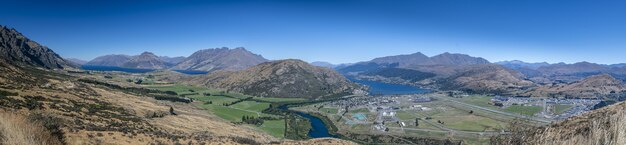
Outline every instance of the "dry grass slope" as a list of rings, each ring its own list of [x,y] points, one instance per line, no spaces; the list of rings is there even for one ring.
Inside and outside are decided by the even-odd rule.
[[[42,125],[38,123],[34,123],[28,120],[25,116],[6,112],[0,110],[0,145],[62,145],[61,141],[51,135]]]
[[[545,145],[622,145],[626,144],[626,102],[622,102],[617,104],[610,106],[575,117],[569,119],[549,126],[529,129],[521,129],[508,136],[501,136],[492,138],[492,144],[522,144]]]

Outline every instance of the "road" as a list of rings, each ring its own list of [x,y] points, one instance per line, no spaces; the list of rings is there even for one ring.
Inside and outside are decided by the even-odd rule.
[[[387,127],[391,129],[409,130],[422,131],[433,132],[444,133],[448,133],[452,132],[454,133],[471,134],[479,135],[490,136],[504,134],[510,134],[507,132],[475,132],[469,131],[451,130],[447,130],[449,131],[443,130],[437,130],[425,129],[411,128],[393,127]]]

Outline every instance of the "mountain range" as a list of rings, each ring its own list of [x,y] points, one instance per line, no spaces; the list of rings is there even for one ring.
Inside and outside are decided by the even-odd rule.
[[[191,144],[312,144],[354,144],[354,143],[337,139],[318,139],[299,141],[279,139],[252,127],[234,124],[218,117],[192,104],[157,100],[157,97],[174,97],[165,92],[143,88],[133,83],[121,84],[88,77],[97,75],[76,71],[62,58],[51,50],[28,39],[13,29],[2,28],[0,38],[0,107],[0,144],[129,144],[179,144],[183,142]],[[304,65],[302,61],[293,60],[282,63],[266,63],[279,65],[283,63],[286,68],[277,70],[261,71],[270,75],[275,71],[284,71],[284,75],[297,78],[318,79],[311,84],[319,83],[320,87],[326,87],[321,92],[310,89],[311,94],[325,96],[327,92],[340,92],[350,90],[335,84],[351,83],[329,69],[325,69]],[[132,67],[148,67],[163,66],[163,61],[151,53],[147,52],[135,57],[127,57],[123,55],[110,56],[126,59],[124,62],[106,63]],[[289,65],[285,63],[297,63],[297,65]],[[246,72],[254,72],[255,68]],[[290,71],[292,68],[299,71]],[[263,86],[261,82],[255,82]]]
[[[14,119],[22,119],[23,123],[17,123],[21,129],[39,127],[30,134],[47,137],[53,143],[102,144],[147,144],[153,143],[176,144],[183,142],[208,142],[220,144],[317,144],[321,142],[331,144],[350,144],[350,142],[333,139],[326,139],[319,142],[279,140],[250,127],[239,127],[187,104],[161,101],[148,96],[153,95],[168,95],[163,92],[125,86],[78,77],[58,69],[72,68],[73,64],[62,58],[52,50],[27,38],[15,30],[1,26],[0,31],[0,103],[2,119],[7,112],[18,114]],[[459,90],[481,94],[488,93],[499,94],[512,92],[533,97],[575,97],[592,98],[602,95],[623,94],[625,87],[622,80],[615,78],[626,70],[618,65],[602,65],[585,62],[570,64],[563,63],[538,66],[523,64],[512,66],[493,64],[481,58],[467,55],[446,53],[427,58],[419,52],[414,54],[385,57],[341,67],[337,70],[348,77],[385,79],[401,79],[413,84],[435,87],[442,90]],[[202,50],[189,57],[166,61],[152,53],[145,52],[137,56],[113,55],[99,57],[86,64],[92,64],[139,68],[206,70],[211,74],[181,77],[190,83],[263,97],[297,97],[315,99],[363,93],[363,87],[350,81],[341,74],[329,68],[314,66],[306,62],[294,59],[269,61],[242,48],[230,49],[223,48]],[[546,144],[624,144],[624,104],[623,102],[544,127],[529,127],[506,137],[492,139],[492,143],[515,144],[529,143]],[[537,72],[531,77],[517,70],[521,68]],[[170,110],[165,116],[152,117],[165,110]],[[41,124],[28,125],[23,122],[40,122]],[[170,62],[181,61],[175,65]]]
[[[264,62],[269,61],[261,56],[248,51],[242,47],[231,49],[224,47],[223,48],[207,49],[198,51],[187,57],[176,57],[158,56],[150,52],[145,52],[139,55],[134,56],[122,55],[107,55],[98,57],[84,64],[84,65],[95,66],[111,66],[128,68],[147,69],[161,69],[184,70],[204,71],[211,72],[220,70],[233,71],[242,70]]]
[[[191,70],[206,71],[211,72],[219,70],[232,71],[242,70],[256,65],[268,61],[260,55],[255,54],[249,51],[242,47],[231,49],[224,47],[223,48],[207,49],[198,51],[194,53],[171,68],[175,70]]]
[[[220,88],[228,90],[257,96],[268,97],[289,97],[317,99],[325,97],[341,97],[339,95],[348,95],[363,92],[362,87],[346,79],[345,77],[331,69],[322,67],[317,67],[301,60],[290,59],[286,60],[281,60],[266,62],[244,70],[235,72],[222,71],[204,75],[195,76],[187,80],[190,82],[214,88]]]

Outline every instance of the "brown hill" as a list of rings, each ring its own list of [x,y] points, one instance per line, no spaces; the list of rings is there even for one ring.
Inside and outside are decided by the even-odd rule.
[[[626,86],[621,81],[616,79],[610,75],[606,74],[601,74],[588,77],[582,80],[567,84],[551,84],[542,86],[534,89],[524,94],[528,96],[535,97],[558,97],[581,98],[595,98],[622,92],[622,91],[626,90]]]
[[[626,144],[626,102],[622,102],[589,112],[579,116],[573,117],[561,122],[554,123],[554,124],[542,127],[532,127],[516,125],[512,125],[513,129],[511,135],[498,136],[491,139],[491,144],[517,144],[540,145],[622,145]]]
[[[272,143],[283,144],[354,144],[350,142],[333,139],[319,139],[307,141],[288,141],[280,140],[251,127],[233,124],[191,104],[159,100],[155,100],[155,95],[162,96],[167,94],[159,91],[142,88],[134,83],[120,82],[109,82],[105,80],[93,79],[101,77],[94,74],[79,74],[53,70],[41,69],[46,66],[34,67],[22,64],[26,62],[0,59],[0,144],[67,144],[71,145],[96,144],[207,144],[268,144]],[[31,57],[29,61],[40,62],[46,57]],[[175,109],[175,113],[170,113],[169,109]]]
[[[198,51],[194,53],[175,66],[170,69],[177,70],[192,70],[207,71],[211,72],[221,70],[230,71],[234,71],[243,70],[261,63],[268,61],[268,60],[259,55],[253,53],[241,47],[233,49],[225,48],[206,49]]]
[[[263,63],[245,70],[237,72],[218,72],[190,79],[191,82],[208,86],[214,88],[222,88],[228,90],[257,96],[268,97],[289,97],[312,98],[317,98],[335,95],[350,94],[354,91],[358,90],[359,86],[349,81],[339,73],[327,68],[313,66],[303,61],[290,59],[291,60],[282,60]]]
[[[534,85],[532,82],[524,80],[522,74],[518,72],[505,68],[499,65],[491,64],[487,65],[474,65],[466,67],[465,66],[466,70],[459,73],[450,77],[437,81],[441,88],[445,90],[463,90],[478,93],[507,93],[517,91],[523,88],[529,87]]]
[[[46,47],[41,45],[36,42],[29,39],[14,29],[11,29],[4,26],[0,26],[0,59],[4,60],[8,63],[22,64],[45,68],[50,69],[55,69],[67,67],[72,67],[72,64],[66,61],[57,54],[52,50]]]

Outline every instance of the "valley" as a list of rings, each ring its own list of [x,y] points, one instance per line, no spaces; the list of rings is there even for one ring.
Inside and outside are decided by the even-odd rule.
[[[558,132],[572,132],[559,126],[579,128],[576,132],[610,135],[609,144],[620,141],[624,134],[615,133],[625,126],[612,120],[623,121],[620,110],[626,97],[626,86],[620,78],[624,66],[601,65],[584,62],[572,64],[527,63],[516,61],[492,63],[485,59],[464,54],[444,53],[429,57],[419,52],[405,55],[387,56],[352,64],[336,65],[320,62],[314,64],[297,59],[268,60],[241,47],[231,49],[225,47],[199,50],[187,57],[158,56],[150,52],[144,52],[139,55],[105,55],[86,62],[62,58],[52,50],[27,38],[16,30],[1,26],[0,93],[0,117],[19,118],[14,120],[0,120],[0,144],[28,134],[6,126],[32,126],[39,134],[38,144],[190,144],[447,144],[495,144],[517,142],[532,142],[551,143],[538,140],[525,140],[527,136],[543,138],[541,129],[549,127],[550,137],[570,135]],[[579,139],[580,135],[574,134],[556,142],[573,140],[586,143],[591,140]],[[577,120],[591,120],[593,126],[575,126]],[[617,115],[597,116],[603,112],[617,112]],[[605,122],[600,127],[597,122]]]

